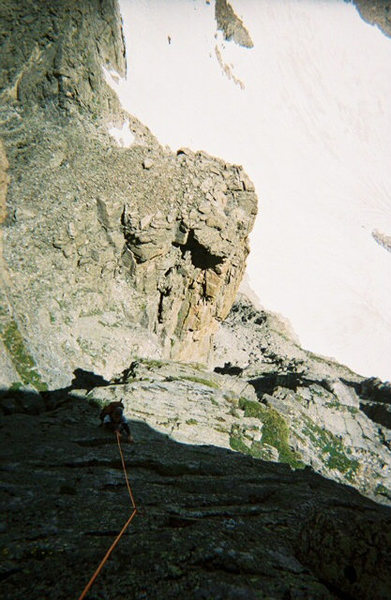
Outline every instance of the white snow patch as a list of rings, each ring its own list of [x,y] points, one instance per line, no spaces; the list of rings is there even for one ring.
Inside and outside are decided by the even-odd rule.
[[[131,131],[129,125],[129,121],[128,119],[123,122],[122,127],[118,127],[114,125],[108,129],[109,134],[116,140],[119,146],[126,147],[130,147],[135,141],[135,136]],[[106,82],[118,95],[122,87],[127,84],[126,78],[122,78],[115,70],[107,68],[103,66],[102,67]]]
[[[125,120],[122,126],[122,128],[113,126],[108,129],[109,134],[116,140],[119,146],[125,147],[129,147],[135,142],[135,138],[134,134],[130,131],[129,124],[129,120]]]
[[[126,80],[126,78],[122,78],[116,70],[107,68],[102,65],[102,69],[105,77],[106,83],[112,87],[115,91],[117,91],[122,81],[123,84]]]
[[[201,0],[120,0],[128,58],[129,71],[127,79],[114,84],[124,108],[151,128],[161,142],[176,149],[182,146],[203,150],[243,166],[255,183],[260,202],[259,215],[252,235],[248,269],[251,284],[265,307],[289,318],[306,348],[334,357],[362,374],[391,378],[391,256],[372,239],[372,230],[391,231],[391,41],[377,30],[362,21],[353,5],[340,0],[329,2],[289,0],[234,0],[232,6],[249,29],[255,48],[246,49],[215,35],[214,6]],[[222,60],[244,85],[243,89],[227,78],[216,58],[216,44]]]

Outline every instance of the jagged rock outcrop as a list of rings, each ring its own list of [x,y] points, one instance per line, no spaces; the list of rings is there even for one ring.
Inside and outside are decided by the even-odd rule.
[[[390,252],[391,252],[391,236],[378,231],[379,230],[375,230],[372,232],[372,236],[378,244],[386,250]]]
[[[377,25],[387,36],[391,36],[391,2],[388,0],[353,0],[362,18],[369,23],[373,25]]]
[[[242,400],[244,414],[256,416],[263,422],[273,415],[284,423],[291,455],[328,477],[354,485],[363,493],[382,502],[391,503],[391,452],[390,409],[390,385],[374,378],[366,379],[330,359],[312,353],[301,348],[283,321],[277,316],[255,308],[245,296],[239,296],[227,319],[221,327],[215,340],[216,349],[215,356],[220,358],[215,364],[215,370],[247,381],[256,394],[261,406],[249,405],[246,412],[246,402]],[[247,431],[238,429],[236,446],[243,451],[255,455],[259,449]],[[279,452],[277,459],[290,461],[284,457],[284,452]],[[249,391],[247,387],[243,392],[244,398]]]
[[[80,2],[73,0],[63,0],[50,7],[45,0],[39,0],[33,3],[4,0],[1,6],[2,47],[0,85],[0,99],[3,107],[15,101],[17,106],[26,109],[37,105],[46,108],[49,101],[72,113],[79,108],[95,111],[111,113],[118,108],[118,101],[106,85],[102,66],[115,71],[124,77],[126,68],[125,53],[119,9],[116,0]]]
[[[211,341],[219,323],[226,317],[233,302],[241,279],[248,250],[247,237],[256,213],[256,203],[253,186],[240,167],[229,168],[225,163],[200,152],[195,154],[186,149],[179,149],[176,160],[151,161],[150,196],[161,190],[157,205],[129,203],[125,207],[122,216],[126,246],[123,259],[129,266],[136,288],[144,297],[150,325],[163,341],[165,356],[188,360],[207,359],[211,348]]]
[[[217,23],[218,29],[222,31],[226,40],[231,40],[244,47],[251,48],[253,47],[253,42],[249,33],[242,21],[236,14],[227,0],[216,0],[215,5],[215,18]]]
[[[360,397],[360,407],[370,419],[379,424],[388,430],[388,435],[385,431],[385,436],[388,442],[389,447],[391,448],[391,382],[383,382],[378,378],[370,378],[364,380],[358,387],[358,393]]]
[[[119,11],[116,2],[67,0],[52,6],[45,2],[34,3],[9,1],[2,4],[1,31],[4,42],[2,57],[0,136],[5,154],[2,165],[9,163],[6,217],[2,224],[1,297],[1,336],[4,351],[18,376],[8,370],[2,385],[33,383],[35,387],[67,385],[75,368],[91,369],[109,376],[128,365],[135,354],[207,361],[217,326],[230,309],[243,273],[248,248],[247,239],[257,210],[254,188],[240,167],[227,165],[224,161],[184,149],[175,154],[161,147],[146,127],[122,110],[106,82],[103,68],[124,75],[125,63]],[[107,131],[113,126],[128,128],[135,142],[128,148],[119,147]]]
[[[259,459],[286,463],[296,470],[308,465],[319,473],[336,481],[352,485],[364,494],[381,502],[391,504],[391,432],[383,414],[389,407],[389,386],[374,380],[366,380],[354,374],[347,368],[303,350],[289,338],[287,329],[278,328],[278,318],[256,309],[245,297],[241,297],[235,304],[222,330],[231,333],[225,340],[231,350],[229,363],[220,348],[223,363],[212,372],[199,364],[184,364],[172,361],[139,359],[110,381],[92,381],[92,385],[80,378],[77,370],[73,394],[88,401],[91,397],[102,404],[122,400],[130,418],[142,420],[155,430],[179,442],[198,444],[213,443],[216,447],[231,448]],[[21,413],[38,414],[55,406],[52,393],[43,391],[40,395],[33,389],[20,396],[16,389],[2,392],[1,409],[6,416]],[[241,346],[248,347],[251,364],[241,366]],[[225,343],[220,331],[215,343]],[[262,354],[255,346],[262,343]]]

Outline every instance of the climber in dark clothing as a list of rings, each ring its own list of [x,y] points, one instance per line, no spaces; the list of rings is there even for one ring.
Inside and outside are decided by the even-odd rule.
[[[100,413],[101,426],[110,431],[117,432],[121,435],[124,435],[129,443],[133,443],[134,441],[131,435],[128,423],[123,413],[124,407],[123,402],[112,402],[102,409]]]

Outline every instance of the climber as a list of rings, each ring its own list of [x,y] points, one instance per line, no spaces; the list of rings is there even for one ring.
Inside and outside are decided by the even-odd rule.
[[[118,433],[120,435],[124,435],[129,443],[134,443],[134,440],[131,435],[128,423],[123,413],[124,407],[123,403],[120,401],[118,402],[112,402],[102,409],[99,416],[101,421],[100,426],[103,426],[110,431]]]

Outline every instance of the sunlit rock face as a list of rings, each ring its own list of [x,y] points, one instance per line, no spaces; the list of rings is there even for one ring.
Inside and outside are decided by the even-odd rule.
[[[2,227],[0,254],[0,330],[3,386],[31,384],[38,388],[69,383],[73,369],[81,367],[110,375],[126,366],[134,355],[175,357],[184,360],[208,361],[214,332],[231,307],[243,273],[248,252],[248,237],[257,210],[254,187],[242,169],[204,154],[184,150],[174,153],[162,147],[150,132],[137,118],[125,113],[105,80],[125,76],[125,54],[118,4],[68,0],[53,8],[46,3],[3,2],[1,21],[6,42],[2,54],[0,135],[3,143],[0,158],[0,220]]]
[[[181,149],[174,160],[173,155],[158,156],[156,160],[146,159],[143,164],[150,173],[144,192],[147,203],[128,201],[122,216],[125,240],[124,263],[128,265],[136,289],[144,298],[146,315],[149,327],[162,339],[165,356],[186,360],[208,360],[218,323],[226,317],[233,303],[243,272],[248,251],[247,238],[256,214],[256,199],[253,185],[240,167],[229,166],[201,152],[195,154],[186,149]]]
[[[391,2],[388,0],[373,0],[369,1],[363,0],[353,0],[360,14],[364,20],[373,25],[377,25],[386,35],[391,36]]]
[[[50,10],[45,1],[37,1],[27,7],[25,3],[6,0],[1,4],[2,27],[5,34],[2,56],[2,67],[0,81],[2,106],[15,99],[19,106],[41,105],[54,100],[60,107],[70,109],[74,106],[106,111],[116,104],[115,96],[108,90],[102,92],[104,74],[100,66],[114,69],[123,77],[126,71],[125,53],[121,29],[121,23],[118,6],[115,0],[109,0],[102,4],[94,1],[79,3],[72,0],[65,0]],[[91,43],[91,39],[99,40],[99,45]]]
[[[244,47],[251,48],[253,47],[253,43],[249,34],[241,19],[237,16],[232,7],[226,0],[216,0],[215,5],[215,16],[218,29],[222,31],[226,40],[232,40],[236,43]]]
[[[120,3],[128,52],[128,81],[117,87],[123,104],[152,128],[160,141],[176,149],[182,145],[205,151],[243,165],[255,185],[260,201],[259,215],[252,234],[248,268],[251,283],[264,307],[278,312],[290,320],[304,347],[333,357],[363,374],[390,378],[391,332],[391,263],[389,254],[372,235],[375,231],[384,239],[391,234],[390,205],[391,176],[388,161],[390,154],[391,41],[383,34],[363,21],[352,2],[233,1],[229,10],[227,3],[184,2],[175,7],[169,2],[130,3],[124,0]],[[253,47],[237,44],[231,32],[239,21],[249,34]],[[373,21],[383,7],[383,20],[386,24],[386,3],[361,3]],[[221,16],[231,15],[231,31]]]

